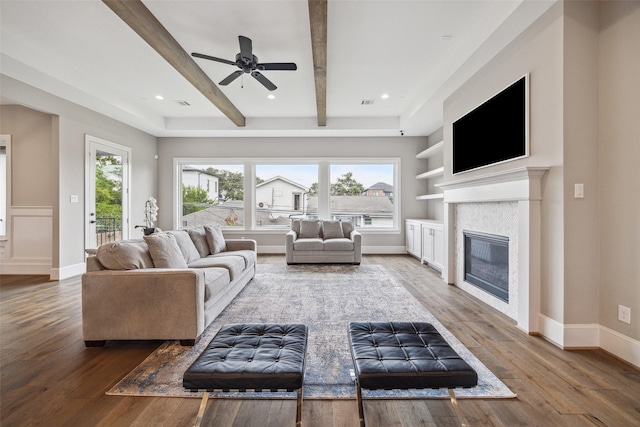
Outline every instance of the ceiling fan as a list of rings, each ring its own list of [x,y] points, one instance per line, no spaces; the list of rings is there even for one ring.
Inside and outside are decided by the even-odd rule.
[[[239,35],[240,52],[236,56],[236,60],[232,61],[194,52],[191,55],[195,57],[219,62],[236,66],[241,69],[232,73],[223,80],[218,83],[221,85],[227,85],[243,74],[248,73],[269,90],[272,91],[278,88],[272,82],[263,75],[260,71],[279,70],[288,70],[293,71],[298,69],[295,63],[259,63],[257,58],[252,52],[252,41],[247,37]]]

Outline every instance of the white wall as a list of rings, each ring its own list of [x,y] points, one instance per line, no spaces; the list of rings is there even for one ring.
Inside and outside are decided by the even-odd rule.
[[[388,251],[392,253],[404,253],[405,243],[403,218],[426,218],[426,204],[416,200],[416,196],[426,191],[426,183],[415,179],[416,175],[425,171],[420,169],[425,167],[415,159],[415,155],[427,147],[427,138],[411,137],[389,137],[387,138],[158,138],[158,148],[160,157],[159,164],[160,213],[159,218],[159,226],[164,229],[173,228],[174,218],[166,214],[173,211],[172,203],[173,199],[173,159],[177,157],[198,158],[262,158],[266,159],[340,157],[354,158],[365,157],[401,157],[401,222],[402,232],[398,234],[363,234],[363,245],[378,251]],[[266,231],[241,234],[247,238],[257,239],[259,247],[281,247],[284,251],[284,231]]]

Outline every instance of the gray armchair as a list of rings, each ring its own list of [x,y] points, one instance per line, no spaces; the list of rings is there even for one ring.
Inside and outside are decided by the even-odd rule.
[[[352,221],[341,221],[303,220],[296,219],[292,221],[292,226],[286,237],[286,264],[313,263],[338,263],[361,264],[361,234],[355,230]]]

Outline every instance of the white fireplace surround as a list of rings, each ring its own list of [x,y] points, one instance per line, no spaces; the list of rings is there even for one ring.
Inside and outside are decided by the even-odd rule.
[[[517,232],[518,236],[517,257],[517,292],[518,298],[515,317],[518,327],[529,333],[539,333],[538,318],[540,311],[540,288],[541,268],[540,264],[541,250],[541,202],[542,198],[541,183],[542,178],[549,169],[548,167],[522,167],[478,176],[466,177],[437,184],[444,191],[444,228],[447,234],[445,241],[445,258],[443,277],[447,283],[455,283],[456,274],[455,225],[455,205],[465,203],[502,202],[517,202]]]

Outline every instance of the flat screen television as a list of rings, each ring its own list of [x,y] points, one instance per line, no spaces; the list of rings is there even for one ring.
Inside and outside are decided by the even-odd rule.
[[[452,168],[453,174],[460,173],[528,156],[528,75],[520,79],[453,123],[453,163]]]

